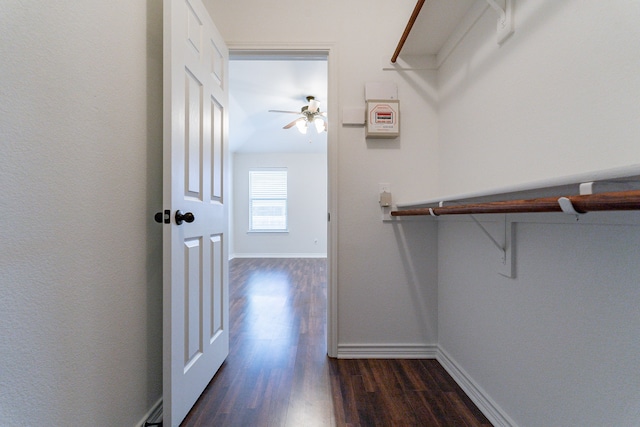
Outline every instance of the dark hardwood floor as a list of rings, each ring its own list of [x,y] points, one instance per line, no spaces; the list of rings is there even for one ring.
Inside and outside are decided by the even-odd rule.
[[[337,360],[326,357],[326,259],[235,259],[230,265],[230,355],[183,422],[182,426],[478,426],[491,425],[436,360]]]

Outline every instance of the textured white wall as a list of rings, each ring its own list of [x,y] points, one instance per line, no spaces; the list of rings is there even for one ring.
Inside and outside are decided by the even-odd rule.
[[[640,104],[638,100],[640,85],[640,2],[617,0],[604,2],[596,0],[519,0],[514,2],[515,30],[513,36],[500,47],[495,42],[496,14],[489,8],[439,72],[440,98],[439,109],[440,129],[441,193],[448,194],[481,190],[640,163]]]
[[[542,219],[515,224],[516,279],[499,276],[494,269],[496,250],[473,222],[442,222],[439,231],[439,344],[494,401],[520,426],[636,426],[640,420],[640,380],[637,367],[640,362],[640,264],[640,217],[635,213],[625,216],[636,225],[588,225],[572,220],[567,224],[544,224]],[[611,213],[599,215],[611,219]]]
[[[161,230],[151,217],[161,207],[162,81],[162,14],[160,2],[94,1],[9,1],[0,3],[0,177],[2,225],[0,229],[0,361],[0,425],[135,425],[161,395],[162,328],[161,307]]]
[[[264,153],[250,154],[235,153],[233,157],[234,169],[233,185],[234,255],[238,257],[265,256],[278,257],[325,257],[327,248],[327,154],[311,154],[289,153],[268,154]],[[249,193],[248,175],[251,168],[269,168],[284,167],[288,172],[288,233],[248,233],[249,225],[249,213],[248,209]]]
[[[443,222],[439,229],[439,343],[482,389],[520,426],[637,426],[640,420],[640,378],[637,373],[640,362],[639,267],[640,217],[634,213],[622,216],[605,214],[599,216],[608,221],[630,221],[636,225],[588,225],[584,222],[552,225],[548,216],[516,225],[516,279],[507,279],[494,272],[495,249],[473,222]],[[495,43],[496,15],[489,9],[440,71],[441,96],[440,127],[441,192],[455,194],[640,163],[640,71],[640,3],[627,1],[563,0],[519,0],[515,2],[515,34],[500,48]]]
[[[387,65],[416,2],[348,1],[330,0],[310,9],[293,0],[251,3],[205,0],[213,18],[228,43],[290,44],[293,48],[305,43],[335,43],[338,68],[338,118],[343,107],[364,107],[364,84],[370,81],[394,82],[398,86],[401,114],[401,137],[395,140],[365,140],[363,128],[342,127],[339,123],[331,124],[339,127],[337,144],[338,154],[338,289],[339,345],[354,344],[373,347],[402,344],[432,344],[436,342],[436,274],[434,248],[436,241],[436,228],[412,230],[397,228],[382,223],[378,200],[378,183],[390,183],[395,200],[412,200],[437,188],[437,165],[436,72],[384,72],[381,67]],[[416,250],[410,252],[403,251],[408,244]]]

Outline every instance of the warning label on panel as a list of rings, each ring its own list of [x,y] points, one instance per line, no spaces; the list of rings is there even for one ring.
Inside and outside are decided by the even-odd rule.
[[[379,125],[393,125],[395,122],[395,111],[387,104],[379,104],[372,110],[370,119],[372,124]]]
[[[368,111],[367,136],[376,137],[376,136],[385,137],[393,137],[398,136],[399,132],[398,121],[398,101],[370,101],[368,104]]]

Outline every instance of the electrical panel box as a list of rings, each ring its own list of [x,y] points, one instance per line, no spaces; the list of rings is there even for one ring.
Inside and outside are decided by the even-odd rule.
[[[395,138],[399,136],[399,122],[400,118],[399,111],[399,101],[397,100],[367,100],[367,110],[366,133],[366,137],[371,138]]]

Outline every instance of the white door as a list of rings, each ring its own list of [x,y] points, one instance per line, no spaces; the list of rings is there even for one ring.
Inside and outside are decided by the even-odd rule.
[[[229,352],[228,307],[228,202],[226,161],[227,155],[227,89],[228,49],[200,0],[164,0],[164,114],[163,207],[171,225],[164,225],[163,244],[163,418],[165,426],[178,426],[223,362]],[[181,225],[176,218],[176,211],[182,211],[184,219]]]

